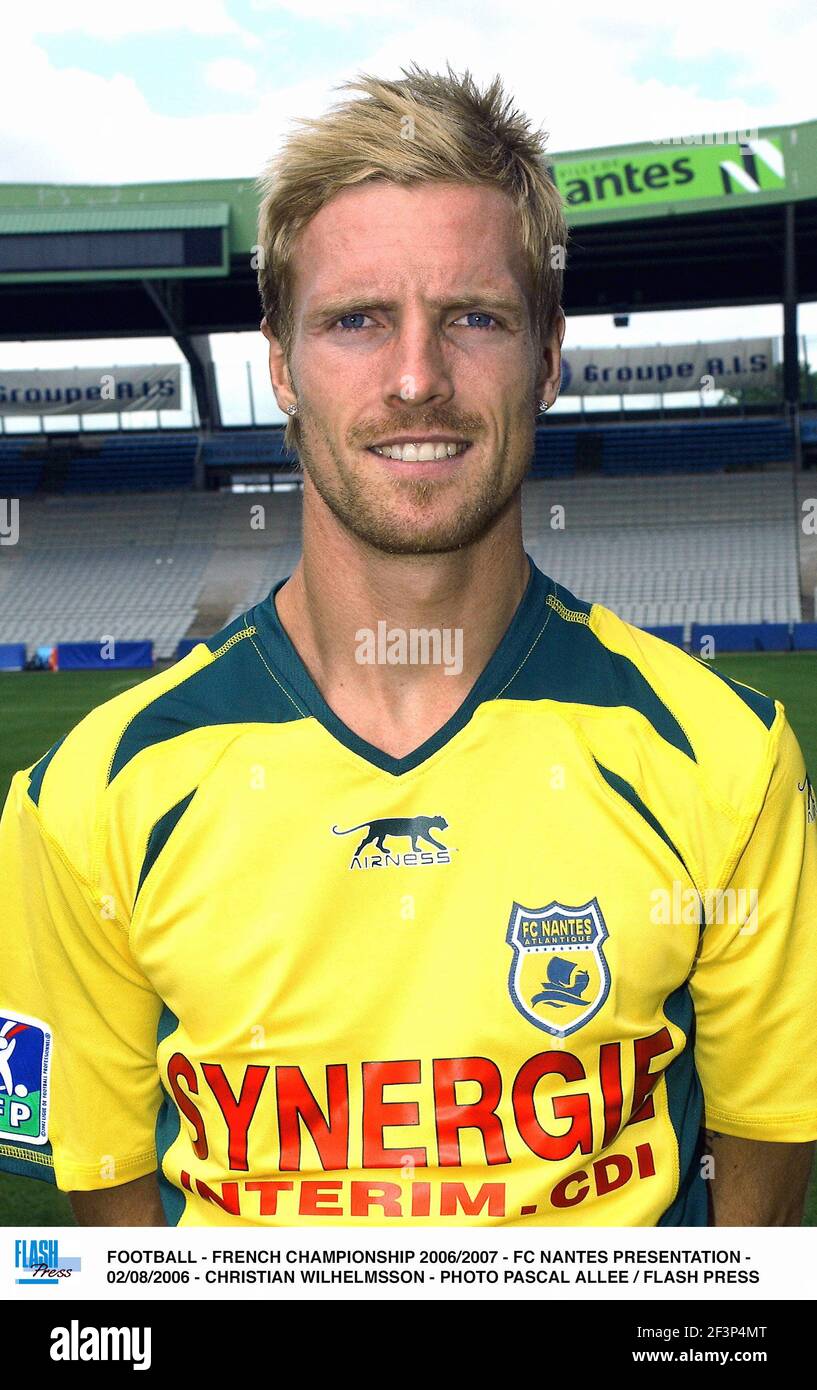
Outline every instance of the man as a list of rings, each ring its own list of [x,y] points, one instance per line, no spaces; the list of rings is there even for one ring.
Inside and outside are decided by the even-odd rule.
[[[409,69],[400,82],[359,81],[362,94],[293,134],[269,172],[260,220],[261,288],[272,385],[304,467],[304,556],[289,580],[184,661],[98,708],[30,770],[16,776],[1,828],[6,904],[0,1015],[28,1023],[30,1094],[16,1110],[5,1097],[3,1161],[70,1190],[79,1220],[95,1224],[400,1224],[669,1225],[798,1224],[817,1130],[817,1054],[812,1030],[817,853],[801,755],[779,705],[570,594],[531,565],[521,545],[520,490],[532,451],[535,417],[556,398],[564,320],[559,304],[565,225],[538,136],[510,106],[498,81],[481,94],[470,79]]]

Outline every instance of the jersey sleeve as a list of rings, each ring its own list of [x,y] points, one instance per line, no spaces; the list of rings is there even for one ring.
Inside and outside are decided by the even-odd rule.
[[[157,1028],[163,1004],[131,957],[126,926],[116,919],[109,904],[72,865],[58,842],[48,831],[29,793],[28,772],[14,777],[0,824],[0,881],[2,885],[2,930],[0,934],[0,1169],[50,1180],[63,1190],[93,1190],[122,1184],[156,1170],[155,1126],[162,1095],[156,1061]]]
[[[814,797],[797,741],[780,708],[771,734],[777,737],[777,750],[762,804],[723,894],[713,893],[698,959],[689,981],[696,1013],[695,1061],[704,1092],[706,1127],[729,1135],[762,1141],[805,1142],[817,1138],[817,826]]]

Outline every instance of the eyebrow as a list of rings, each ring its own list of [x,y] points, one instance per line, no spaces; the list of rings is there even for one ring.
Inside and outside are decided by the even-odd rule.
[[[364,294],[331,301],[319,302],[312,311],[305,315],[305,323],[310,326],[326,320],[334,320],[352,312],[375,309],[391,312],[399,308],[399,301],[368,297]],[[452,298],[444,297],[432,297],[427,302],[434,307],[444,309],[464,309],[475,305],[508,314],[515,315],[524,311],[524,300],[500,295],[490,292],[477,292],[471,295],[458,295]]]

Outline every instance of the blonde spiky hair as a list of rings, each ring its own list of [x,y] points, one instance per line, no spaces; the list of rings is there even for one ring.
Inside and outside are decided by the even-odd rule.
[[[258,279],[264,317],[288,358],[294,329],[290,265],[294,243],[300,231],[337,192],[366,180],[381,179],[404,185],[439,181],[491,186],[505,192],[515,205],[522,248],[528,270],[528,298],[537,342],[544,342],[560,309],[567,230],[560,196],[546,165],[544,132],[532,129],[529,120],[514,108],[498,76],[481,92],[467,69],[460,77],[447,63],[447,74],[433,74],[413,63],[402,69],[404,79],[389,81],[365,73],[341,85],[341,90],[359,91],[365,95],[337,103],[318,119],[300,118],[258,181],[261,194],[257,240],[260,249]],[[299,429],[297,419],[289,420],[285,434],[286,447],[297,451]]]

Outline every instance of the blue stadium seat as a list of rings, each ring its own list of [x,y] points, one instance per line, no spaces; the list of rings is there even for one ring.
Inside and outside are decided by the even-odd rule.
[[[593,457],[605,475],[618,476],[633,474],[713,472],[731,468],[745,468],[790,460],[793,452],[793,434],[789,422],[779,417],[741,419],[621,422],[598,425],[561,426],[551,422],[537,429],[532,474],[538,477],[573,476],[579,459]]]
[[[194,480],[194,464],[198,440],[194,432],[168,432],[158,433],[129,431],[103,438],[98,448],[78,450],[69,463],[62,490],[68,493],[127,491],[142,491],[167,488],[178,489],[192,487]]]

